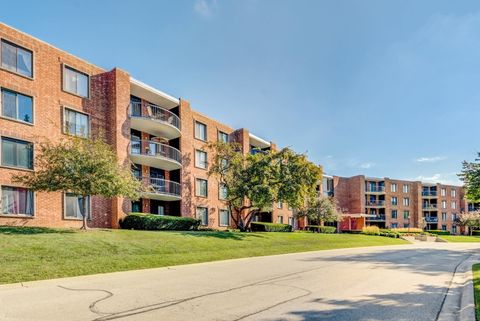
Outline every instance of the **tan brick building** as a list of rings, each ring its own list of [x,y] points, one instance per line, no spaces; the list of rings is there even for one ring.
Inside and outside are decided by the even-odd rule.
[[[119,219],[131,211],[169,215],[197,217],[207,226],[215,228],[225,228],[231,225],[227,208],[223,200],[225,191],[215,180],[206,176],[210,156],[204,149],[206,142],[219,140],[239,142],[245,153],[254,152],[255,148],[276,149],[275,145],[250,133],[247,129],[234,129],[192,110],[188,101],[176,98],[134,79],[127,72],[117,68],[108,71],[93,65],[26,34],[0,23],[1,60],[0,65],[0,104],[2,108],[0,116],[0,189],[1,198],[0,225],[18,225],[76,227],[80,226],[80,203],[77,196],[63,193],[34,193],[11,182],[11,174],[34,170],[34,162],[39,142],[46,139],[56,141],[68,135],[90,136],[101,137],[115,149],[121,162],[127,165],[132,162],[132,170],[138,178],[154,187],[153,192],[142,194],[142,199],[136,202],[118,198],[112,200],[94,197],[89,200],[90,227],[117,227]],[[293,222],[292,213],[285,204],[275,204],[271,213],[263,213],[259,220],[285,223]]]

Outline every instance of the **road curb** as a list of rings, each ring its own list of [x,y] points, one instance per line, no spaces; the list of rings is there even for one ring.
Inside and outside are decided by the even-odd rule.
[[[436,320],[439,321],[470,321],[475,320],[475,310],[474,295],[473,280],[472,265],[480,261],[480,255],[472,255],[458,265],[455,271],[446,294],[444,302]]]

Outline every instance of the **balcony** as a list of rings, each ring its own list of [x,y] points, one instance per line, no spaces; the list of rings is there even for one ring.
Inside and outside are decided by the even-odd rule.
[[[422,208],[424,209],[422,210],[431,210],[436,211],[438,208],[437,204],[423,204]]]
[[[142,177],[138,179],[140,179],[146,188],[146,191],[142,192],[142,197],[150,199],[153,199],[165,201],[175,201],[181,199],[181,186],[179,183],[159,178]]]
[[[169,110],[152,104],[145,104],[143,105],[139,102],[132,102],[130,106],[131,128],[149,133],[153,135],[169,139],[174,139],[181,136],[180,126],[180,118]]]
[[[438,223],[438,217],[425,217],[425,221],[428,223]]]
[[[385,187],[383,186],[366,186],[366,192],[369,193],[384,193],[385,191]]]
[[[130,146],[130,158],[134,163],[162,169],[169,171],[178,169],[182,167],[181,160],[181,154],[179,150],[168,145],[146,140],[132,140]]]
[[[386,218],[385,214],[379,214],[374,217],[371,217],[365,219],[368,221],[385,221],[386,219]]]
[[[369,207],[384,207],[385,205],[385,201],[383,200],[367,200],[366,202],[366,206]]]
[[[422,191],[422,197],[437,197],[437,192],[435,191]]]

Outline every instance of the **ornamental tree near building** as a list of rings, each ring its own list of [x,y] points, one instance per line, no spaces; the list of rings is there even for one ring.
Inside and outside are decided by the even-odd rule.
[[[70,137],[57,143],[47,142],[40,143],[40,151],[35,161],[35,171],[26,174],[13,176],[12,180],[21,184],[35,191],[50,192],[60,191],[77,195],[82,197],[82,203],[80,209],[83,220],[82,229],[87,229],[87,196],[120,197],[126,197],[133,200],[139,199],[141,187],[141,183],[132,174],[129,167],[120,165],[116,154],[112,148],[100,139]]]
[[[297,214],[297,216],[302,217],[307,217],[309,222],[310,223],[319,225],[323,226],[325,222],[333,222],[342,220],[342,215],[341,211],[336,202],[333,198],[321,195],[320,196],[309,201],[305,207],[300,210]]]
[[[472,162],[463,161],[462,166],[462,171],[458,175],[463,182],[466,192],[465,197],[471,202],[480,202],[480,158],[477,158]],[[480,153],[477,153],[477,157],[480,157]]]
[[[287,147],[279,151],[260,151],[256,153],[244,153],[238,144],[232,143],[214,142],[206,146],[213,156],[213,161],[209,168],[208,175],[216,178],[227,190],[226,201],[229,207],[231,218],[235,225],[242,231],[247,231],[256,214],[266,211],[271,211],[274,203],[281,202],[286,203],[292,208],[301,208],[307,200],[315,198],[316,194],[316,186],[322,175],[322,168],[307,160],[305,155],[296,153]]]

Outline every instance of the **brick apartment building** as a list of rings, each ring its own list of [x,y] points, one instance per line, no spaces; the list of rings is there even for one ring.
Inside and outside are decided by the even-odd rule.
[[[79,197],[66,193],[36,193],[10,182],[12,174],[35,170],[34,165],[39,142],[46,139],[57,141],[69,135],[101,137],[114,148],[120,161],[126,165],[132,163],[132,170],[137,178],[155,187],[153,192],[143,194],[141,200],[134,202],[123,198],[106,199],[99,197],[88,198],[90,223],[92,227],[117,227],[120,218],[132,211],[159,214],[196,217],[201,219],[203,225],[215,228],[224,228],[230,225],[230,218],[224,199],[226,191],[213,179],[207,177],[207,169],[210,158],[204,147],[208,141],[235,141],[243,147],[243,152],[247,153],[275,148],[274,144],[254,135],[244,128],[236,130],[199,113],[193,110],[188,101],[176,98],[132,78],[127,72],[117,68],[108,71],[89,63],[22,32],[0,23],[1,58],[0,63],[0,103],[1,107],[0,124],[0,184],[1,202],[0,225],[22,225],[64,227],[80,227]],[[257,220],[277,222],[293,222],[293,216],[286,204],[275,204],[271,213],[263,213]]]
[[[384,178],[373,178],[360,175],[351,177],[325,177],[323,186],[327,186],[328,194],[335,197],[339,206],[345,213],[345,218],[340,224],[340,229],[345,230],[361,229],[365,225],[376,225],[382,228],[389,228],[420,227],[428,230],[439,229],[447,230],[457,234],[459,230],[455,222],[456,216],[465,210],[464,192],[462,187],[442,184],[432,184],[419,181],[412,181]],[[472,204],[469,209],[474,209]]]

